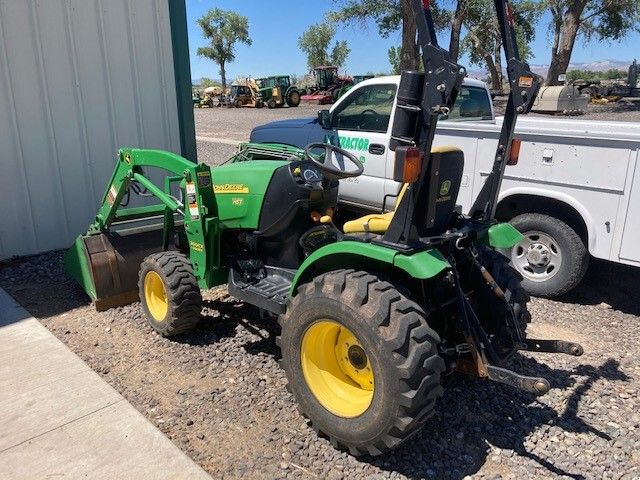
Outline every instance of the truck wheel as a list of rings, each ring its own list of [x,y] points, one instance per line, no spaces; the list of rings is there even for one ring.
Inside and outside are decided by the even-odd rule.
[[[301,99],[300,93],[296,90],[292,90],[292,92],[291,90],[287,96],[286,101],[286,102],[289,107],[295,107],[299,106]]]
[[[141,265],[139,276],[139,293],[143,309],[151,327],[161,335],[166,337],[186,332],[194,328],[199,321],[202,301],[201,293],[194,274],[192,264],[185,255],[177,252],[163,252],[148,256]]]
[[[507,253],[514,267],[523,277],[522,286],[532,295],[551,298],[559,296],[576,287],[585,275],[589,262],[589,255],[586,247],[577,233],[564,222],[556,218],[546,215],[533,213],[516,216],[510,223],[524,235],[525,239]]]
[[[264,107],[264,101],[261,99],[257,99],[255,103],[255,108],[260,109]]]
[[[275,100],[272,99],[268,101],[267,105],[269,109],[273,109],[276,108],[277,104]]]
[[[281,364],[287,375],[289,385],[302,413],[308,417],[318,432],[327,435],[336,448],[347,449],[354,455],[379,455],[396,447],[417,432],[434,411],[437,398],[442,395],[441,378],[445,365],[436,348],[440,341],[437,333],[428,326],[426,314],[420,306],[404,297],[394,286],[364,271],[338,270],[317,277],[310,283],[301,286],[281,319],[282,333],[278,340],[282,351]]]

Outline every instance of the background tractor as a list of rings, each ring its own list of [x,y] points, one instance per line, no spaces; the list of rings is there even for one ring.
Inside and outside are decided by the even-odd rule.
[[[334,102],[353,85],[353,79],[350,77],[338,76],[338,67],[334,66],[318,66],[313,71],[315,85],[311,86],[302,96],[302,101],[307,102],[316,102],[320,105],[328,104]]]
[[[303,150],[284,145],[244,145],[230,162],[212,169],[164,151],[121,148],[115,169],[94,222],[66,254],[65,266],[100,309],[140,300],[149,325],[161,335],[172,336],[189,330],[199,323],[203,290],[227,283],[229,295],[254,306],[281,324],[277,341],[291,392],[305,416],[338,447],[359,454],[380,455],[409,440],[433,413],[443,390],[441,376],[457,371],[496,381],[540,396],[550,389],[547,379],[518,374],[508,368],[508,360],[519,350],[582,354],[580,345],[558,340],[527,340],[528,298],[508,260],[493,249],[514,247],[523,237],[513,226],[495,221],[495,208],[505,167],[518,161],[512,132],[519,112],[528,112],[541,82],[518,57],[513,26],[507,21],[508,1],[495,0],[502,32],[512,88],[493,167],[469,215],[462,215],[456,205],[464,167],[463,151],[454,146],[431,149],[438,118],[453,106],[465,73],[437,43],[430,10],[419,0],[413,0],[425,68],[432,76],[410,70],[402,73],[393,128],[396,158],[393,179],[405,183],[393,212],[336,222],[339,180],[360,176],[364,167],[354,155],[332,144],[310,144]],[[168,172],[159,185],[151,180],[150,172],[160,169]],[[134,205],[135,194],[156,203]]]
[[[246,107],[263,108],[265,104],[260,94],[258,86],[254,80],[249,78],[242,82],[235,82],[232,84],[228,98],[228,106],[237,108]]]
[[[261,96],[268,108],[282,107],[286,104],[290,107],[296,107],[300,104],[301,98],[301,94],[299,90],[296,86],[291,85],[291,81],[289,76],[273,76],[265,78],[257,79],[256,82],[259,87]]]

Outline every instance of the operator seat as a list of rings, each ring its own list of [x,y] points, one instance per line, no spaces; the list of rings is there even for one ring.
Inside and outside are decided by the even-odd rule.
[[[443,146],[432,149],[431,154],[441,155],[441,165],[439,173],[439,181],[440,189],[426,194],[436,196],[436,216],[435,223],[440,227],[448,222],[454,209],[461,183],[464,166],[464,159],[462,150],[454,146]],[[355,234],[364,233],[385,234],[398,207],[409,185],[405,182],[398,196],[394,211],[384,213],[367,215],[345,223],[343,228],[344,234]],[[427,174],[433,171],[430,167]]]
[[[376,233],[378,234],[385,233],[391,222],[392,218],[402,199],[409,185],[407,182],[402,187],[396,201],[394,210],[389,212],[377,214],[370,214],[354,220],[346,222],[343,227],[344,234],[359,233]]]

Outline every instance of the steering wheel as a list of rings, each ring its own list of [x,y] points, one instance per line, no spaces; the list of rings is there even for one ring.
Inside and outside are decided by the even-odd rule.
[[[360,113],[361,119],[362,117],[361,123],[361,127],[368,127],[371,123],[371,126],[377,126],[380,115],[375,110],[371,109],[365,109]]]
[[[347,178],[356,177],[362,174],[364,170],[364,166],[356,156],[349,152],[332,144],[320,143],[310,143],[304,150],[305,156],[315,164],[325,177],[331,180],[337,180]],[[346,169],[345,158],[357,168],[350,170]],[[325,154],[315,154],[312,152],[322,150]],[[335,155],[338,167],[333,160]]]

